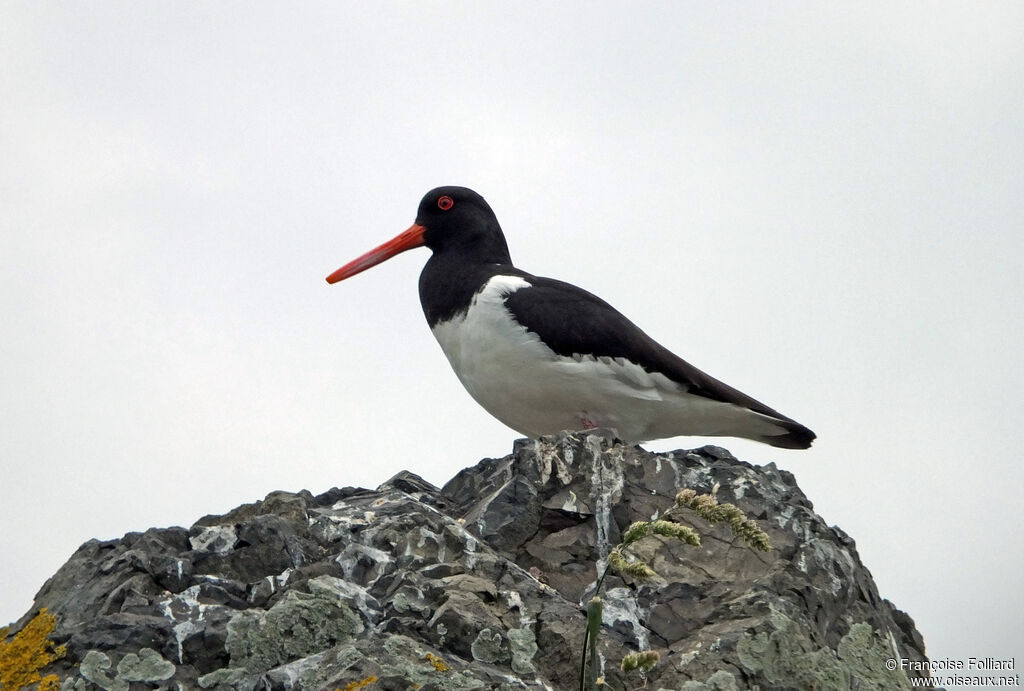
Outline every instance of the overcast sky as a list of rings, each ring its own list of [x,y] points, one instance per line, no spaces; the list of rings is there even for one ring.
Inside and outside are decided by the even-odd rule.
[[[376,486],[404,468],[440,485],[463,467],[510,452],[516,434],[491,418],[463,391],[424,322],[415,287],[428,250],[409,252],[349,281],[328,287],[325,275],[410,225],[422,194],[439,184],[464,184],[485,195],[501,221],[518,267],[588,287],[688,361],[813,428],[820,437],[811,451],[786,451],[742,441],[717,440],[742,459],[790,469],[825,520],[851,534],[881,593],[914,617],[933,658],[1024,657],[1021,526],[1024,254],[1024,4],[1018,3],[488,3],[66,3],[5,0],[0,6],[0,341],[0,625],[23,615],[39,587],[83,541],[193,521],[280,490],[322,492],[333,486]],[[655,451],[697,446],[708,440],[679,438],[647,445]]]

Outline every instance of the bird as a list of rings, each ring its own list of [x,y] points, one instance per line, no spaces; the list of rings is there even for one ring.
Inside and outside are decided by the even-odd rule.
[[[514,266],[503,231],[493,210],[481,195],[466,187],[446,186],[433,189],[421,199],[413,225],[399,235],[342,266],[326,278],[332,284],[350,278],[406,250],[424,246],[433,251],[419,277],[419,297],[427,323],[462,385],[487,412],[514,430],[530,438],[566,431],[607,428],[623,441],[635,443],[680,436],[747,438],[781,448],[806,449],[816,437],[810,429],[700,370],[662,346],[603,299],[568,282],[533,275]]]

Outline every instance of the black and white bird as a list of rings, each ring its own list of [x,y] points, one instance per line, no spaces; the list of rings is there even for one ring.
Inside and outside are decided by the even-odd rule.
[[[466,187],[436,187],[421,200],[414,224],[396,237],[336,270],[326,281],[339,282],[376,265],[405,250],[426,245],[433,253],[419,276],[419,294],[427,322],[463,386],[480,405],[504,424],[529,437],[594,427],[611,428],[623,441],[638,442],[685,435],[742,437],[784,448],[807,449],[816,436],[811,430],[694,367],[659,344],[602,299],[574,285],[525,272],[513,266],[504,235],[492,209],[480,195]]]

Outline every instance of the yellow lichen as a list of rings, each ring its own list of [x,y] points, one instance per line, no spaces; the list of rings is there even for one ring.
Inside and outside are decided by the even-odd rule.
[[[55,646],[53,641],[47,638],[54,629],[56,621],[56,616],[49,614],[44,607],[9,643],[6,639],[8,628],[0,629],[0,689],[7,691],[17,691],[27,686],[39,682],[39,691],[51,691],[58,688],[59,681],[56,675],[41,676],[38,671],[66,654],[66,646]]]
[[[430,653],[426,653],[425,659],[430,662],[437,671],[442,672],[450,671],[451,667],[441,658]]]
[[[375,683],[379,679],[375,676],[369,676],[359,681],[354,681],[350,682],[341,690],[336,689],[335,691],[355,691]]]

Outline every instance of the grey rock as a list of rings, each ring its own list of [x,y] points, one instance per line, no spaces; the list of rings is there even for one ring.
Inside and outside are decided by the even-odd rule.
[[[658,573],[645,583],[611,574],[603,582],[604,626],[599,642],[604,677],[616,688],[653,688],[719,691],[803,689],[909,689],[907,677],[884,669],[887,657],[927,660],[912,619],[881,597],[850,536],[822,521],[786,470],[743,463],[718,446],[656,454],[618,443],[606,433],[588,432],[517,441],[512,455],[464,469],[440,490],[412,473],[402,472],[375,490],[342,488],[320,494],[276,492],[221,516],[205,516],[190,528],[155,529],[111,541],[88,541],[42,586],[30,611],[12,626],[11,636],[44,606],[59,618],[53,639],[67,645],[67,656],[46,669],[62,679],[62,689],[332,690],[374,677],[373,689],[574,689],[584,626],[584,612],[609,553],[629,524],[664,514],[682,487],[708,493],[717,485],[719,499],[737,504],[769,534],[774,549],[755,553],[723,526],[710,527],[691,514],[682,517],[703,536],[700,548],[662,537],[645,537],[629,549]],[[617,665],[624,655],[639,649],[657,649],[662,659],[645,677],[626,678]]]

